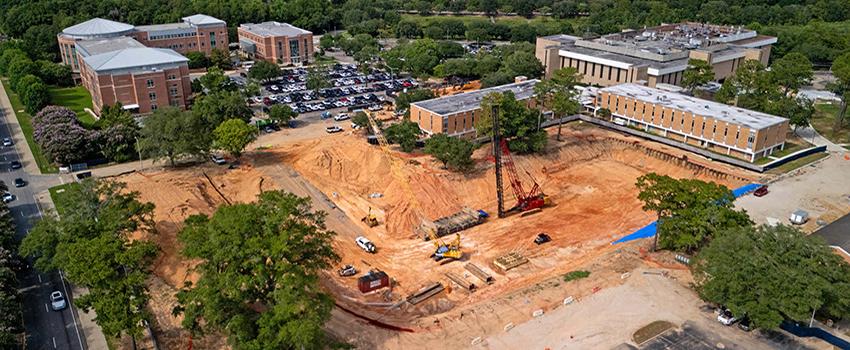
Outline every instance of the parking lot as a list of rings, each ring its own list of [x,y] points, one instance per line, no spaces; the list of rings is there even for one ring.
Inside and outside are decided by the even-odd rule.
[[[253,106],[264,111],[269,107],[276,104],[285,104],[298,114],[304,114],[345,109],[349,110],[370,108],[379,109],[383,104],[391,102],[385,97],[387,93],[392,94],[410,88],[415,88],[419,84],[412,78],[399,78],[392,80],[388,73],[378,70],[373,70],[366,74],[359,72],[354,65],[337,65],[331,67],[326,74],[328,81],[333,87],[324,88],[317,92],[306,88],[307,70],[302,68],[297,68],[284,70],[281,76],[271,81],[264,83],[261,90],[261,96],[252,97],[249,102]]]

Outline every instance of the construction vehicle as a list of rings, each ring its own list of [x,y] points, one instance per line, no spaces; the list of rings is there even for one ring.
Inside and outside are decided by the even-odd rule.
[[[526,192],[521,181],[519,179],[516,168],[509,150],[507,140],[501,137],[500,132],[498,113],[498,106],[492,106],[493,128],[493,146],[495,162],[496,185],[498,205],[498,217],[503,218],[509,213],[514,211],[527,212],[534,210],[540,210],[544,205],[548,204],[548,198],[542,191],[539,185],[531,174],[527,170],[526,173],[531,179],[533,183],[531,191]],[[505,210],[504,207],[502,170],[503,164],[507,172],[514,196],[517,202],[512,208]]]
[[[389,145],[376,121],[370,111],[364,111],[368,118],[371,127],[383,152],[389,159],[393,175],[400,184],[406,196],[410,201],[412,211],[420,218],[425,218],[421,213],[421,208],[418,201],[410,188],[409,181],[402,172],[401,161],[392,155]],[[448,244],[437,238],[435,230],[428,230],[429,237],[434,241],[436,249],[432,256],[436,260],[438,261],[444,258],[460,259],[463,255],[460,245],[460,235],[458,234],[455,240]]]
[[[378,221],[376,216],[371,213],[371,207],[369,207],[369,209],[368,214],[361,219],[362,222],[366,223],[369,227],[374,227],[379,225]]]
[[[456,234],[455,240],[447,243],[440,238],[432,231],[430,233],[430,239],[434,244],[436,249],[434,253],[431,257],[436,261],[439,261],[443,259],[450,259],[455,260],[463,258],[463,253],[460,247],[460,234]]]

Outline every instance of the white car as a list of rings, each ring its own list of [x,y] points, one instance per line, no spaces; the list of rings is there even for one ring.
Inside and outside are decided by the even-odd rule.
[[[369,253],[375,253],[376,249],[375,245],[368,239],[366,237],[362,236],[358,236],[355,240],[356,244],[364,250]]]
[[[374,104],[370,106],[369,105],[368,110],[373,111],[379,111],[383,109],[382,105]]]
[[[727,309],[721,309],[717,317],[718,322],[722,323],[722,324],[727,326],[731,325],[737,321],[739,320],[732,314],[732,312]]]
[[[9,203],[14,200],[14,195],[8,192],[6,192],[2,195],[2,199],[4,203]]]
[[[3,138],[3,146],[7,147],[12,145],[13,144],[11,139],[7,137],[5,138]]]
[[[342,113],[337,115],[332,118],[336,121],[341,121],[350,119],[350,117],[348,114]]]
[[[52,309],[55,311],[59,311],[65,309],[67,306],[66,300],[60,291],[53,291],[50,295],[50,300]]]
[[[222,157],[214,154],[212,155],[211,156],[211,161],[218,165],[223,165],[227,164],[226,160]]]
[[[342,128],[336,125],[332,126],[326,127],[326,132],[329,133],[333,133],[342,132],[343,130]]]

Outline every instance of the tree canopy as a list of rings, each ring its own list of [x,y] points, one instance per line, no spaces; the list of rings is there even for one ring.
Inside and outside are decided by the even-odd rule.
[[[142,153],[155,159],[167,159],[172,166],[176,160],[185,157],[194,157],[206,154],[211,146],[211,135],[205,132],[204,122],[196,114],[171,108],[163,108],[157,110],[146,118],[144,125],[140,132],[140,146]]]
[[[485,135],[492,136],[492,128],[493,124],[492,107],[498,105],[498,114],[501,136],[508,141],[510,151],[518,153],[530,153],[543,151],[547,143],[547,135],[545,130],[538,127],[542,119],[541,111],[528,107],[526,101],[518,101],[512,91],[507,91],[503,93],[491,93],[484,97],[481,104],[482,108],[481,118],[475,127],[479,135]]]
[[[714,80],[714,74],[712,66],[707,61],[696,59],[688,59],[688,66],[683,73],[681,84],[690,91],[693,91],[696,87],[701,86],[709,82]]]
[[[439,133],[426,140],[425,145],[424,152],[432,156],[443,163],[444,167],[454,171],[465,171],[472,167],[474,163],[471,157],[475,148],[473,144],[467,140],[455,137],[451,137],[443,133]]]
[[[581,105],[578,99],[578,91],[574,88],[582,78],[582,75],[578,72],[576,68],[566,67],[557,70],[548,78],[535,85],[534,89],[538,99],[542,102],[543,106],[551,109],[557,118],[560,118],[580,112]],[[561,123],[559,123],[558,134],[558,140],[560,140],[561,130]]]
[[[220,124],[213,132],[214,138],[214,146],[219,149],[225,150],[232,155],[237,158],[241,155],[246,146],[255,140],[257,135],[257,129],[240,119],[229,119]]]
[[[261,81],[268,81],[281,75],[280,67],[276,64],[265,60],[260,60],[253,65],[248,73],[248,77]]]
[[[388,142],[400,145],[401,149],[405,152],[411,152],[415,149],[417,141],[421,132],[417,123],[407,120],[405,120],[399,123],[393,124],[386,128],[383,132]]]
[[[178,293],[179,306],[175,311],[183,314],[183,327],[196,332],[208,330],[225,331],[234,349],[285,349],[322,348],[326,341],[322,326],[329,317],[333,304],[331,297],[323,292],[319,285],[320,271],[328,268],[339,259],[331,245],[335,233],[326,229],[324,224],[325,212],[312,212],[309,199],[278,191],[260,193],[257,202],[221,206],[211,217],[204,215],[195,215],[188,218],[178,236],[185,257],[202,261],[196,268],[200,276],[197,283],[189,285]]]
[[[743,226],[721,231],[695,258],[692,266],[697,292],[706,300],[726,306],[738,317],[747,316],[756,328],[777,329],[783,320],[807,321],[814,311],[832,318],[847,318],[850,314],[850,266],[821,241],[813,237],[808,237],[795,228],[781,225],[774,227],[763,226],[757,227]]]

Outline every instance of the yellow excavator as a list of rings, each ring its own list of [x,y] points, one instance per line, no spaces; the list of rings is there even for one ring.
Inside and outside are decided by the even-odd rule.
[[[438,237],[436,235],[433,231],[429,231],[430,240],[434,243],[436,250],[431,256],[435,261],[439,261],[445,258],[455,260],[463,258],[463,253],[460,246],[461,244],[461,239],[460,234],[456,234],[455,240],[447,243]]]
[[[365,223],[370,227],[374,227],[379,225],[377,218],[374,214],[371,213],[371,207],[369,207],[369,209],[368,214],[361,219],[364,223]]]

